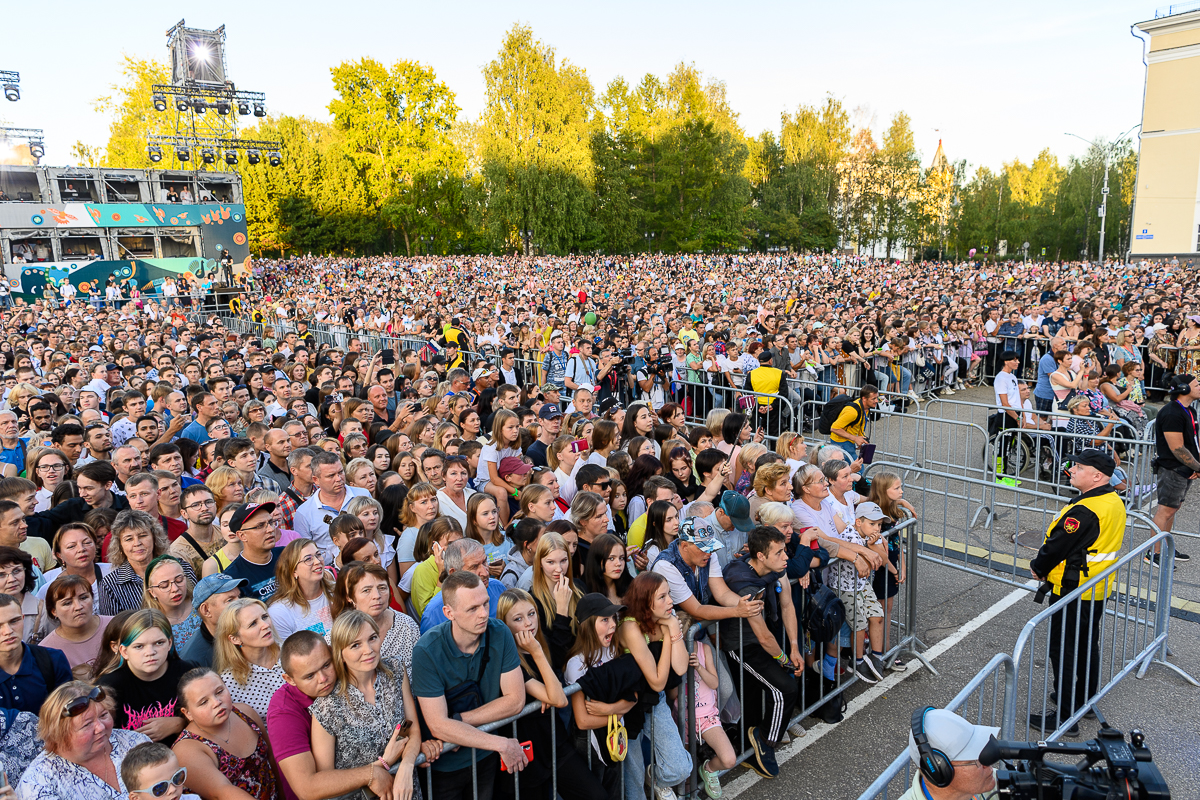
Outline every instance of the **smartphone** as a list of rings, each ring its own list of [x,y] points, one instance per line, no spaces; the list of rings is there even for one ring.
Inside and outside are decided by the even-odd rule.
[[[344,394],[339,392],[332,395],[332,399],[334,403],[339,403],[343,402],[344,398]]]
[[[395,364],[395,354],[393,350],[389,349],[382,350],[382,364],[387,365]]]
[[[571,442],[571,453],[579,453],[587,450],[589,446],[587,439],[579,439]]]
[[[862,446],[860,454],[863,464],[868,464],[872,463],[873,458],[876,448],[875,444],[868,443]]]
[[[525,755],[527,762],[531,763],[534,759],[531,739],[530,741],[519,743]],[[507,767],[503,759],[501,759],[501,770],[507,772]]]
[[[759,590],[750,596],[751,601],[760,601],[763,599],[765,592],[765,588]]]

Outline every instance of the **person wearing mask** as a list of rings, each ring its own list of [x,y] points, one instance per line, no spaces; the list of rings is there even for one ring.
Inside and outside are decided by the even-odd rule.
[[[224,608],[241,596],[241,592],[249,588],[245,579],[236,579],[222,573],[217,573],[201,579],[193,589],[192,604],[201,619],[201,627],[180,652],[180,657],[191,663],[204,666],[211,666],[214,660],[214,644],[218,621]]]

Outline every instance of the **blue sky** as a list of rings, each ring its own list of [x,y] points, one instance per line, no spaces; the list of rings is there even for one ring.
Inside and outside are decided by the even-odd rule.
[[[743,128],[751,134],[778,129],[780,113],[834,94],[880,132],[899,109],[910,114],[923,162],[928,162],[940,137],[949,157],[996,168],[1013,157],[1028,161],[1046,146],[1062,158],[1087,148],[1065,131],[1091,138],[1116,135],[1140,121],[1143,79],[1142,44],[1130,35],[1130,24],[1155,16],[1155,3],[1096,0],[1089,2],[861,2],[853,3],[664,1],[581,3],[545,2],[312,2],[219,4],[119,4],[113,12],[91,3],[62,0],[51,5],[13,1],[4,13],[5,31],[0,67],[22,72],[22,100],[16,104],[0,101],[0,121],[9,126],[44,128],[48,164],[67,164],[73,142],[105,143],[108,121],[91,107],[118,80],[121,54],[166,59],[165,33],[182,15],[193,28],[227,27],[228,74],[244,89],[265,91],[270,112],[326,118],[331,93],[330,66],[367,55],[388,63],[407,58],[431,65],[456,94],[463,118],[477,118],[485,100],[481,67],[495,55],[505,31],[516,21],[531,25],[538,38],[587,71],[598,93],[617,75],[635,81],[648,72],[664,75],[679,61],[691,61],[707,76],[723,80]]]

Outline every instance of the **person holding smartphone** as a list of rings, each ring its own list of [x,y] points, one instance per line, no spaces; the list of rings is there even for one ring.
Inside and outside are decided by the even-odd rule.
[[[864,464],[868,461],[867,456],[873,454],[873,448],[865,435],[865,428],[872,409],[877,407],[879,400],[879,390],[874,384],[866,384],[860,391],[857,399],[845,405],[830,428],[830,438],[833,443],[847,453],[849,464],[859,459],[861,447]]]

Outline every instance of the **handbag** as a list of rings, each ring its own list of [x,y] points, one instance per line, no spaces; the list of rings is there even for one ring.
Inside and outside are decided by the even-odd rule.
[[[846,619],[845,605],[835,592],[822,582],[815,590],[810,589],[810,595],[804,613],[804,626],[813,642],[828,642],[835,641]]]
[[[483,693],[479,683],[482,679],[487,667],[490,655],[490,624],[486,631],[482,645],[484,649],[483,657],[481,661],[477,679],[469,679],[457,685],[446,690],[445,695],[448,713],[452,716],[476,709],[485,704]]]
[[[610,758],[614,763],[624,761],[628,751],[628,741],[627,730],[617,715],[610,715],[608,719],[608,730],[606,738],[606,746]]]

